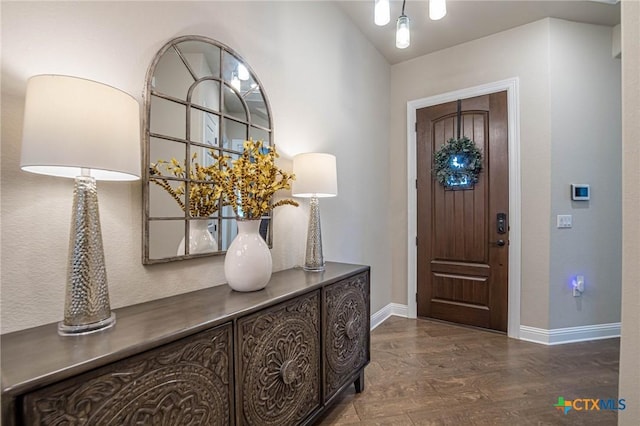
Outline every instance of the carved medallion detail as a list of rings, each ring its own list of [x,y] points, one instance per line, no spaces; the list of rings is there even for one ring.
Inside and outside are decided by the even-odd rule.
[[[365,273],[327,287],[325,292],[326,318],[327,326],[324,331],[326,368],[325,375],[325,398],[329,396],[343,385],[350,374],[364,366],[368,360],[368,325],[369,310],[367,301],[368,291],[368,278]]]
[[[297,424],[308,416],[320,404],[319,359],[320,349],[319,328],[319,296],[317,291],[239,320],[241,354],[241,398],[243,423],[254,425],[290,425]]]
[[[54,425],[62,424],[85,425],[228,425],[232,420],[231,413],[230,384],[231,325],[226,325],[181,340],[166,346],[111,365],[97,371],[39,390],[25,397],[26,418],[33,419],[33,424]]]

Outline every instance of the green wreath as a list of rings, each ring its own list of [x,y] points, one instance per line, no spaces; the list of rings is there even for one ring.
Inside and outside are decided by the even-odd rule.
[[[465,136],[460,138],[451,138],[439,148],[434,157],[434,173],[437,181],[442,185],[448,188],[457,189],[468,189],[478,182],[478,176],[482,169],[482,153],[478,148],[474,142]]]

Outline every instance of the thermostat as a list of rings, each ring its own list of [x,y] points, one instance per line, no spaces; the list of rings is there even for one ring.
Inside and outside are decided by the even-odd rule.
[[[590,200],[590,186],[587,184],[571,184],[571,192],[572,200],[579,201],[583,201]]]

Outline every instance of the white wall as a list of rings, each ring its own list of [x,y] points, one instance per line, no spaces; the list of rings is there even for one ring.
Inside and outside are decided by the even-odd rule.
[[[264,85],[274,116],[275,141],[287,167],[289,157],[301,152],[322,151],[336,154],[338,164],[339,196],[321,201],[325,259],[372,265],[372,312],[390,302],[391,267],[388,222],[390,209],[384,201],[389,188],[388,138],[389,65],[335,6],[326,2],[2,2],[2,254],[1,329],[3,333],[60,320],[63,310],[72,187],[71,181],[28,174],[19,170],[20,141],[26,79],[34,74],[49,73],[75,75],[112,85],[132,94],[141,102],[146,71],[157,50],[171,38],[191,33],[214,38],[233,48],[247,60]],[[145,267],[141,263],[141,184],[100,183],[99,187],[102,225],[112,304],[115,308],[223,283],[222,256]],[[280,207],[275,213],[273,257],[275,270],[292,267],[303,262],[308,206],[303,202],[301,208]]]
[[[407,254],[406,250],[407,232],[407,198],[406,102],[413,100],[514,77],[518,77],[520,82],[520,117],[522,212],[520,220],[522,225],[522,299],[521,310],[522,324],[542,328],[548,328],[549,291],[548,282],[549,259],[550,189],[550,104],[548,80],[549,70],[549,20],[543,20],[392,66],[391,77],[391,178],[390,205],[394,214],[391,222],[393,255],[393,302],[407,304]]]
[[[552,19],[550,23],[551,163],[551,237],[549,283],[550,329],[597,324],[616,323],[620,321],[622,236],[621,161],[621,61],[611,56],[613,28]],[[590,201],[572,201],[570,195],[570,183],[590,183],[592,194]],[[585,291],[581,297],[572,297],[571,279],[577,275],[585,276]],[[559,214],[572,214],[573,229],[557,229],[555,217]]]
[[[640,286],[637,281],[640,274],[640,222],[637,215],[640,210],[640,170],[638,166],[640,159],[640,28],[640,2],[632,0],[622,0],[622,74],[623,96],[622,108],[623,136],[623,248],[622,329],[620,364],[619,397],[627,400],[627,409],[619,412],[619,426],[636,426],[640,415],[640,343]]]
[[[521,282],[521,325],[544,329],[611,323],[620,321],[621,194],[620,189],[620,61],[611,57],[612,28],[551,19],[535,22],[392,66],[391,109],[391,206],[404,208],[392,223],[394,302],[406,303],[407,228],[406,215],[406,102],[448,92],[515,77],[519,79],[520,111],[521,217],[510,219],[520,221],[522,231]],[[591,183],[594,197],[588,204],[572,203],[568,198],[570,183]],[[570,277],[579,273],[586,276],[587,290],[581,299],[572,298]],[[555,214],[574,214],[574,228],[570,230],[555,230]]]

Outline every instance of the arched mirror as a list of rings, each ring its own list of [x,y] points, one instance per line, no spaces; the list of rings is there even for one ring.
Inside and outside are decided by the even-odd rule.
[[[157,53],[148,71],[145,90],[144,161],[143,192],[144,206],[143,263],[149,264],[225,253],[237,232],[233,211],[230,207],[221,205],[217,185],[206,171],[218,166],[214,158],[222,153],[236,159],[242,152],[244,141],[250,138],[263,141],[267,145],[273,144],[272,120],[268,101],[259,80],[246,62],[230,48],[214,40],[198,36],[183,36],[170,41]],[[271,216],[262,219],[261,233],[271,247],[272,236]]]

